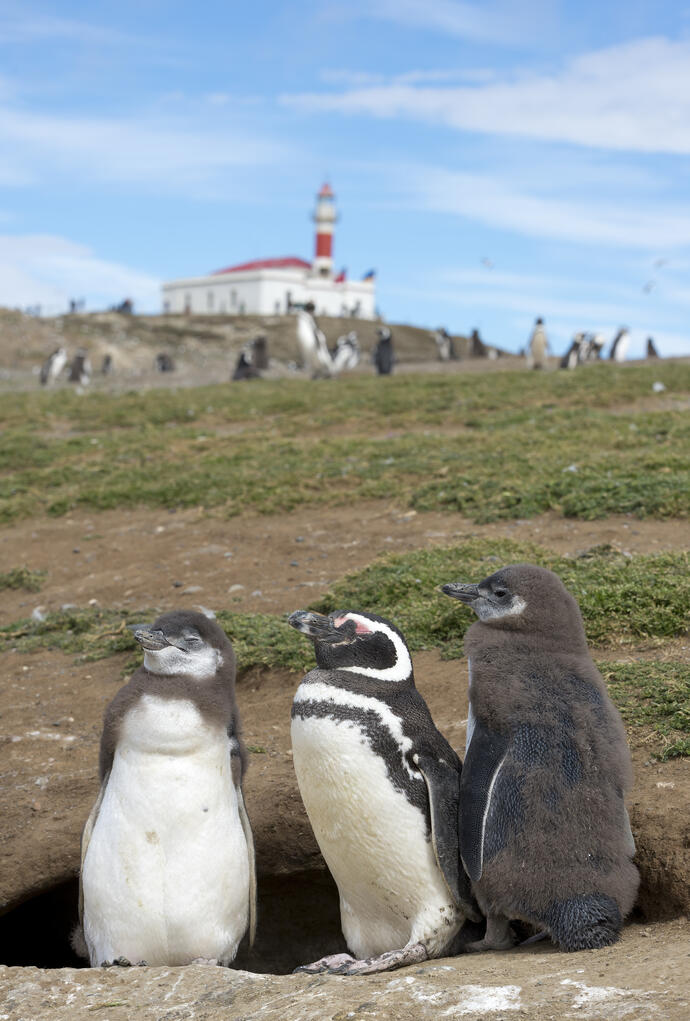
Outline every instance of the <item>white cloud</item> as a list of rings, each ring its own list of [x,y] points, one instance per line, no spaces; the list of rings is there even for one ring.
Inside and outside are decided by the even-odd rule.
[[[524,9],[518,11],[516,1],[473,4],[456,0],[366,0],[362,5],[353,4],[350,9],[353,16],[384,21],[411,28],[439,32],[460,38],[495,43],[511,43],[524,38],[530,33],[533,38],[539,31],[540,25],[549,20],[547,12],[552,5],[547,3],[530,3],[529,18],[526,18]]]
[[[575,57],[560,72],[549,75],[521,72],[487,84],[458,87],[417,87],[397,81],[334,93],[312,93],[282,96],[281,103],[306,112],[330,111],[379,117],[419,120],[475,132],[562,141],[601,149],[690,154],[690,40],[675,42],[661,37],[638,40]]]
[[[644,209],[633,203],[606,201],[573,200],[536,195],[515,187],[508,181],[488,175],[446,171],[432,167],[398,170],[399,189],[411,207],[437,212],[456,214],[499,229],[509,230],[528,236],[616,246],[631,246],[649,250],[690,245],[690,206],[652,205],[648,201]]]
[[[160,307],[160,280],[150,275],[120,264],[99,258],[89,247],[64,238],[50,235],[0,235],[0,306],[23,307],[40,304],[45,313],[53,314],[67,310],[69,298],[85,298],[88,308],[103,308],[119,302],[126,297],[132,298],[138,311],[157,311]]]
[[[33,42],[40,40],[73,40],[81,44],[126,43],[133,38],[117,30],[94,25],[73,19],[24,10],[17,8],[13,11],[3,11],[0,15],[0,43]]]
[[[23,177],[40,178],[42,172],[62,171],[84,178],[149,185],[161,191],[176,191],[218,185],[232,169],[274,162],[285,155],[284,146],[221,122],[214,127],[205,122],[198,125],[190,114],[154,118],[148,115],[126,118],[53,115],[0,107],[0,148],[10,155],[4,173],[19,180]]]

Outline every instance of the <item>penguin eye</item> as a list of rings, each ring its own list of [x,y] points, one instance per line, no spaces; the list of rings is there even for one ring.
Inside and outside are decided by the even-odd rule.
[[[494,595],[498,598],[502,598],[507,594],[507,590],[503,588],[498,588],[494,590]]]

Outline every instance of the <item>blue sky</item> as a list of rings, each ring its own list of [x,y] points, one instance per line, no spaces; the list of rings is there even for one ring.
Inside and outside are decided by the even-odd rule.
[[[624,322],[633,330],[633,357],[651,333],[663,354],[690,354],[690,3],[583,0],[466,3],[449,0],[319,0],[194,4],[156,0],[46,4],[0,0],[0,304],[63,311],[69,297],[83,298],[92,310],[132,296],[140,312],[160,309],[159,282],[259,257],[291,254],[312,257],[311,215],[314,193],[327,176],[338,196],[335,263],[356,277],[376,267],[380,310],[388,319],[465,332],[478,326],[486,339],[512,350],[522,347],[536,314],[544,316],[555,352],[563,350],[575,330],[593,329],[610,335]]]

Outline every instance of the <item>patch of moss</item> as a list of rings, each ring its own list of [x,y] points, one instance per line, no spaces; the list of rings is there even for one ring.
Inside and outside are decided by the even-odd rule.
[[[662,760],[690,755],[690,664],[678,662],[652,662],[644,661],[635,663],[612,662],[598,663],[611,695],[627,724],[649,731],[653,738],[649,751]]]
[[[6,572],[0,572],[0,590],[7,589],[11,589],[22,590],[32,592],[38,592],[42,588],[44,576],[46,572],[33,570],[26,567],[13,568]]]
[[[687,608],[690,603],[689,554],[684,553],[626,556],[606,546],[593,549],[585,556],[574,559],[553,555],[536,546],[508,541],[479,540],[448,548],[437,548],[381,557],[367,567],[342,578],[315,608],[327,613],[336,608],[367,609],[394,620],[406,636],[412,649],[439,648],[443,657],[456,658],[462,655],[462,640],[467,629],[476,618],[471,610],[435,591],[439,585],[453,581],[478,582],[508,563],[533,562],[556,572],[579,602],[589,642],[600,644],[654,637],[664,638],[683,634],[688,628]]]

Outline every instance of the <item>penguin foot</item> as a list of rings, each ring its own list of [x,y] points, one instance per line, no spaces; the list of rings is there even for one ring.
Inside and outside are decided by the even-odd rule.
[[[428,960],[428,953],[423,943],[415,943],[398,950],[386,952],[378,956],[366,959],[347,962],[336,968],[329,969],[329,973],[344,975],[364,975],[393,970]]]
[[[507,950],[514,947],[516,942],[515,939],[511,938],[501,941],[495,941],[487,940],[486,937],[484,939],[466,944],[465,948],[465,952],[470,953],[475,953],[493,950]]]
[[[354,963],[355,959],[351,955],[344,953],[340,953],[324,957],[310,964],[299,967],[293,970],[293,973],[298,973],[317,974],[327,972],[336,973],[336,969],[349,963]]]
[[[491,950],[507,950],[512,948],[517,940],[507,918],[499,916],[488,916],[485,937],[481,940],[468,943],[464,948],[466,952],[473,953]]]
[[[110,961],[106,961],[102,962],[100,966],[104,968],[117,967],[132,967],[131,962],[127,958],[123,957],[119,957]]]

